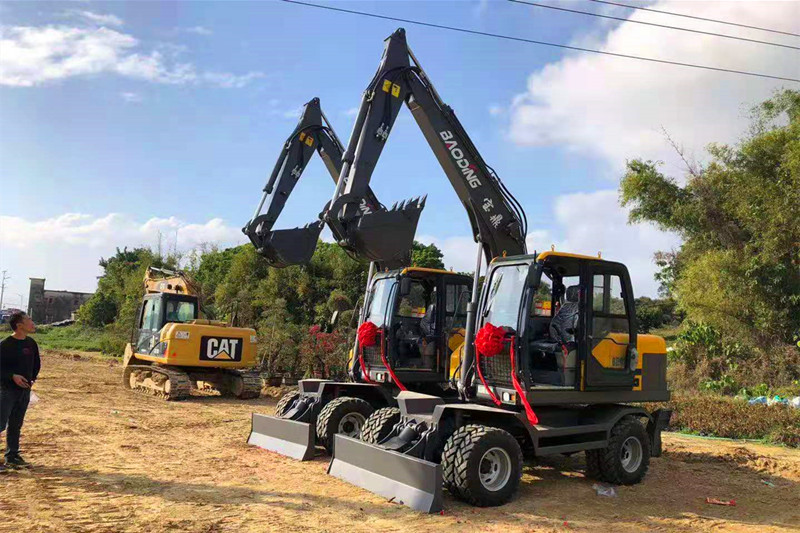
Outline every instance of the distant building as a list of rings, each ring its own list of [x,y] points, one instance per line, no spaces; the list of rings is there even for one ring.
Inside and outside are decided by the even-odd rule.
[[[41,324],[46,324],[74,318],[74,312],[94,294],[90,293],[45,289],[45,278],[30,278],[30,287],[28,313],[35,322]]]
[[[5,323],[10,319],[11,315],[22,310],[12,307],[8,307],[4,309],[0,309],[0,324]]]

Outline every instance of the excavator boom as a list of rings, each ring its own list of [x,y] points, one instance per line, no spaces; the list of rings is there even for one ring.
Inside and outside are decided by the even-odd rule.
[[[364,95],[344,159],[342,173],[347,179],[338,183],[331,203],[322,216],[342,236],[343,240],[359,254],[378,261],[401,256],[408,242],[393,240],[396,249],[387,248],[387,236],[371,229],[374,221],[386,217],[387,213],[376,215],[358,213],[357,206],[367,193],[371,176],[404,102],[410,110],[467,212],[475,241],[481,243],[487,260],[504,255],[526,254],[526,218],[521,206],[505,187],[492,169],[485,163],[451,108],[443,102],[406,43],[405,32],[401,27],[387,39],[379,68]],[[392,222],[415,228],[422,205],[417,199],[403,204]],[[405,235],[409,231],[394,227],[393,232]],[[375,254],[379,248],[383,255]]]
[[[334,182],[338,182],[342,163],[343,147],[335,132],[322,111],[319,98],[312,98],[305,106],[298,124],[285,143],[266,185],[260,202],[252,218],[243,229],[260,254],[264,256],[272,266],[279,267],[309,263],[324,223],[321,219],[300,228],[272,230],[274,225],[283,209],[287,200],[315,151],[319,154]],[[371,190],[367,188],[358,207],[359,212],[367,214],[385,209]]]

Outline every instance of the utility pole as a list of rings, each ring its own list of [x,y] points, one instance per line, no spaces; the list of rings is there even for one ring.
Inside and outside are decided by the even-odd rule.
[[[7,276],[7,270],[3,270],[2,273],[2,277],[0,283],[0,310],[2,310],[3,306],[4,290],[5,292],[6,282],[9,278],[10,280],[10,276]]]

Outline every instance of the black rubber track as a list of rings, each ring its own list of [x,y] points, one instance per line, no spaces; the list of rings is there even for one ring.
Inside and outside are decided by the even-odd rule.
[[[340,397],[332,400],[323,407],[317,419],[316,428],[317,443],[323,445],[328,453],[332,455],[334,436],[337,432],[339,422],[347,413],[358,412],[362,414],[366,420],[372,414],[374,410],[373,406],[363,399],[351,397]]]
[[[522,474],[523,456],[519,444],[510,433],[502,429],[480,425],[467,425],[457,429],[447,441],[442,455],[443,479],[446,488],[457,497],[475,506],[484,507],[502,505],[510,500],[517,491]],[[495,492],[490,492],[482,486],[478,477],[478,467],[483,454],[489,449],[497,446],[502,447],[509,455],[512,461],[510,478],[506,486]]]
[[[604,449],[599,451],[599,465],[603,480],[610,483],[621,485],[632,485],[640,482],[645,476],[649,466],[650,454],[650,442],[644,425],[636,418],[632,416],[624,416],[612,429],[609,445]],[[622,445],[627,438],[633,436],[641,442],[643,455],[640,467],[633,473],[626,472],[622,467],[621,456]]]
[[[291,406],[292,402],[300,396],[300,391],[291,391],[286,393],[281,397],[276,406],[275,412],[275,416],[281,417],[287,409]]]
[[[400,421],[400,412],[399,408],[393,407],[384,407],[373,412],[366,421],[362,429],[360,437],[362,441],[372,444],[376,444],[382,441],[396,424]]]

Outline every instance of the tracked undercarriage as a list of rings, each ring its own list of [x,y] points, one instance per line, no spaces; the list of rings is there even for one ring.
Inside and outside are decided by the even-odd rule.
[[[169,401],[178,401],[189,397],[193,387],[210,388],[218,391],[223,395],[232,395],[241,399],[248,399],[260,397],[262,382],[260,375],[254,371],[228,370],[220,370],[212,372],[188,372],[182,368],[157,365],[130,365],[125,367],[123,375],[123,383],[126,388],[153,395]]]

